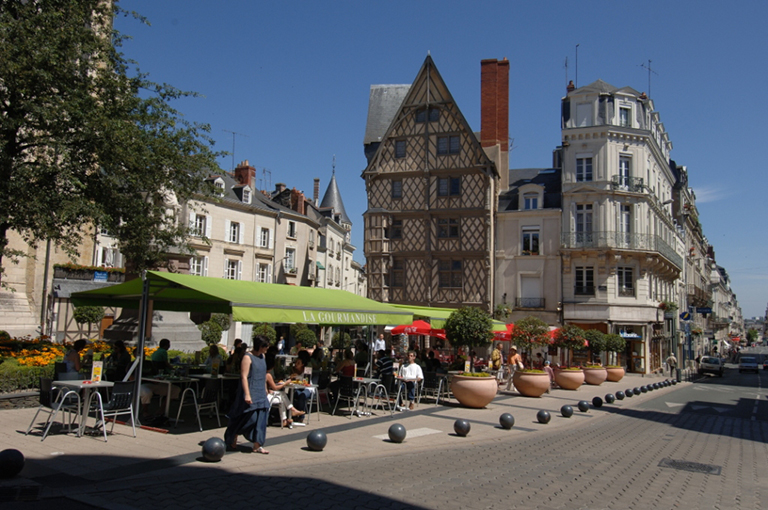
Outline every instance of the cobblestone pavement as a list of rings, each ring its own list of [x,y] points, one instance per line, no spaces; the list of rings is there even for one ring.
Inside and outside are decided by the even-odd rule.
[[[504,439],[474,443],[471,437],[448,436],[444,449],[410,452],[407,444],[381,443],[397,455],[281,469],[271,464],[268,457],[253,454],[253,468],[233,474],[184,467],[163,485],[150,479],[129,488],[99,491],[77,499],[106,508],[166,508],[203,509],[222,502],[229,508],[353,508],[516,509],[643,509],[670,508],[761,509],[768,507],[768,484],[763,477],[768,470],[768,422],[688,412],[663,413],[649,409],[592,410],[605,416],[575,426],[536,433],[512,441]],[[719,469],[719,474],[703,473],[708,465]]]

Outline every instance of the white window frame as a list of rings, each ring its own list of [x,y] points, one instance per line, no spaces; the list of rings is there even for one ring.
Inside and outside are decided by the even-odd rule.
[[[224,278],[234,280],[242,280],[242,260],[230,259],[225,259],[224,270]]]
[[[257,265],[257,270],[256,281],[264,283],[272,283],[272,265],[269,263],[263,263],[259,262]]]
[[[539,209],[539,198],[540,194],[536,192],[527,192],[523,194],[524,210],[534,210]]]
[[[285,271],[288,273],[293,274],[297,272],[296,261],[296,249],[292,247],[286,247],[285,251],[284,264]]]
[[[619,114],[618,122],[619,126],[631,128],[632,126],[632,109],[631,105],[620,105],[618,109],[618,116]],[[622,116],[626,113],[626,119]]]
[[[208,276],[208,257],[206,256],[198,257],[200,256],[190,257],[190,268],[189,270],[191,275],[202,276]]]
[[[239,244],[243,244],[243,231],[242,224],[238,222],[234,222],[226,219],[226,231],[227,241],[231,243]]]
[[[530,255],[541,255],[541,230],[539,226],[523,226],[521,236],[521,254],[528,251]],[[536,250],[532,250],[534,236],[536,241]],[[526,238],[528,238],[528,248],[526,251]]]
[[[617,293],[619,297],[635,297],[634,272],[634,268],[621,266],[622,267],[617,267],[616,275]]]

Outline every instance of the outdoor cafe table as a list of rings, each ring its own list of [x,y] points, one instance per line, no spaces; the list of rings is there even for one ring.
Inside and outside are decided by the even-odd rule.
[[[168,417],[169,415],[172,385],[175,384],[187,384],[196,383],[197,380],[190,377],[182,377],[170,376],[166,377],[159,376],[150,378],[146,377],[142,378],[142,381],[167,385],[167,390],[164,416]]]
[[[358,396],[360,390],[365,392],[364,408],[362,412],[358,411],[357,401],[353,414],[361,415],[369,415],[372,413],[365,411],[365,407],[368,407],[369,390],[370,386],[378,384],[381,382],[381,379],[376,378],[362,377],[353,377],[353,381],[357,384],[358,388]]]
[[[92,398],[91,389],[96,388],[110,388],[114,386],[114,382],[103,380],[96,382],[89,380],[57,380],[52,383],[55,387],[64,387],[83,392],[83,404],[78,411],[78,416],[80,420],[79,425],[79,435],[81,436],[85,429],[85,421],[88,415]]]

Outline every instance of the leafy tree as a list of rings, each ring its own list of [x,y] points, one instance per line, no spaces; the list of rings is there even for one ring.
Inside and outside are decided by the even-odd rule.
[[[583,332],[583,334],[589,344],[589,348],[592,353],[596,355],[606,350],[605,347],[605,334],[598,330],[594,329],[590,329]]]
[[[88,337],[90,340],[91,332],[91,328],[92,324],[100,322],[104,316],[104,308],[99,306],[82,306],[74,308],[73,317],[76,323],[80,325],[84,324],[88,324]]]
[[[444,326],[447,338],[454,346],[465,345],[469,347],[487,347],[491,342],[493,338],[491,317],[487,312],[475,307],[465,307],[452,312],[446,321]]]
[[[277,336],[276,331],[270,324],[266,323],[261,323],[254,327],[252,333],[252,337],[259,335],[263,335],[269,340],[270,344],[275,345]]]
[[[170,105],[174,100],[196,95],[153,82],[119,51],[126,37],[112,28],[113,17],[126,14],[115,1],[92,0],[4,0],[0,9],[0,273],[8,259],[15,263],[26,253],[9,245],[9,231],[16,231],[28,244],[48,239],[68,253],[75,254],[92,224],[106,229],[119,240],[119,249],[137,270],[160,266],[171,248],[189,253],[186,241],[189,229],[186,220],[177,221],[175,207],[193,197],[212,194],[212,189],[201,189],[203,179],[218,169],[208,132],[210,127],[188,122]]]
[[[747,332],[747,340],[750,344],[757,341],[758,335],[758,331],[754,328],[750,328]]]
[[[331,345],[332,349],[340,350],[344,350],[351,347],[352,342],[351,337],[348,332],[344,331],[338,331],[333,335]]]
[[[625,350],[626,346],[626,340],[619,334],[614,333],[612,334],[605,335],[605,351],[614,354],[610,357],[613,358],[608,362],[611,364],[617,364],[619,354]]]
[[[516,345],[521,348],[526,352],[530,352],[531,349],[537,346],[547,345],[550,339],[548,325],[540,319],[534,316],[528,316],[515,323],[510,335],[512,344]]]
[[[305,348],[314,348],[317,344],[317,337],[314,331],[310,329],[305,327],[304,329],[299,330],[295,336],[296,342],[300,345]]]
[[[222,329],[219,323],[212,319],[202,323],[197,326],[201,333],[201,339],[205,342],[207,346],[217,344],[220,342],[222,335]]]
[[[216,323],[220,327],[222,332],[229,330],[230,326],[230,316],[227,314],[215,313],[211,315],[210,320]]]
[[[586,339],[584,335],[584,330],[574,325],[565,325],[556,332],[554,339],[554,345],[560,348],[568,351],[567,358],[567,365],[570,365],[570,356],[573,349],[583,348]]]

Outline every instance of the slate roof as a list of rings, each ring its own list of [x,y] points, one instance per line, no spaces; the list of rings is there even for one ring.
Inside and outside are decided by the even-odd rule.
[[[371,85],[370,92],[368,114],[364,141],[364,145],[381,142],[394,117],[407,94],[410,89],[411,85],[404,85]]]
[[[500,194],[499,199],[499,211],[512,211],[519,210],[519,188],[524,185],[531,183],[540,185],[544,187],[544,192],[542,208],[545,209],[558,208],[562,208],[562,189],[561,180],[562,170],[549,168],[527,168],[523,169],[509,169],[509,176],[510,185],[508,190]]]
[[[352,225],[352,222],[345,210],[339,189],[337,183],[334,170],[330,181],[320,204],[320,209],[329,209],[333,211],[334,215],[338,214],[341,221],[338,223]]]
[[[599,79],[592,83],[576,89],[568,95],[576,94],[601,93],[613,94],[618,93],[628,94],[638,97],[642,94],[631,87],[626,87],[618,88]]]

